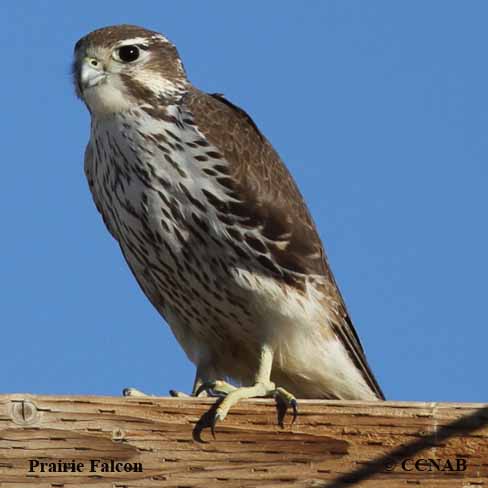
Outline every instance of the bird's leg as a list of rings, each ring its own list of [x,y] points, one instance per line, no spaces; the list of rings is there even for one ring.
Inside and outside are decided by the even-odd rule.
[[[201,384],[197,392],[205,390],[207,391],[212,390],[218,392],[226,393],[225,397],[216,409],[213,421],[212,430],[217,421],[223,421],[231,408],[240,400],[258,397],[273,397],[280,403],[286,407],[292,407],[293,411],[293,422],[297,414],[297,405],[296,398],[284,388],[278,387],[271,381],[271,372],[273,361],[273,351],[268,345],[264,345],[261,350],[259,366],[254,385],[249,387],[241,387],[237,388],[222,381],[214,381]]]

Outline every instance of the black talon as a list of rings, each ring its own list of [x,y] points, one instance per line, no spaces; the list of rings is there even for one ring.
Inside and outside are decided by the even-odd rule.
[[[222,392],[216,391],[212,389],[210,389],[206,391],[208,395],[213,398],[224,398],[228,395],[227,394]]]
[[[227,394],[227,393],[220,392],[215,390],[216,386],[215,382],[210,382],[200,385],[200,386],[195,393],[196,398],[201,392],[206,391],[209,397],[218,398],[223,398],[228,395]]]
[[[275,396],[276,405],[277,409],[277,422],[279,426],[283,429],[284,429],[284,419],[286,415],[287,407],[287,405],[285,401],[280,397],[279,396]]]
[[[198,388],[195,393],[195,397],[198,397],[202,392],[207,391],[213,388],[213,384],[211,383],[202,383]]]
[[[290,405],[292,408],[293,413],[291,425],[293,425],[297,418],[298,414],[298,407],[296,399],[293,399],[290,401]]]
[[[214,440],[216,440],[215,429],[218,420],[218,416],[217,413],[213,413],[215,414],[212,417],[212,419],[210,425],[212,435]]]

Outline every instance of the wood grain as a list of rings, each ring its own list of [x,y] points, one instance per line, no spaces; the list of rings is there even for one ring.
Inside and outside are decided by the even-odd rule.
[[[488,404],[382,402],[300,401],[298,420],[292,425],[286,416],[283,429],[277,422],[277,408],[272,400],[244,401],[234,408],[224,422],[218,425],[215,441],[206,425],[209,410],[216,401],[208,399],[139,397],[51,396],[11,394],[0,396],[0,487],[26,487],[53,488],[85,486],[119,488],[146,487],[320,487],[359,486],[384,488],[409,487],[488,487]],[[84,472],[29,472],[30,460],[55,463],[75,461],[84,465]],[[141,463],[143,472],[90,472],[91,459],[124,463]],[[445,469],[447,461],[456,468],[456,459],[465,459],[466,470]],[[415,470],[415,461],[434,458],[443,470],[422,461]]]

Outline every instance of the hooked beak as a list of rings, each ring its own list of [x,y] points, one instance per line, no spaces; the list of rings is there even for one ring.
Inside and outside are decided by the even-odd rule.
[[[81,63],[80,78],[80,87],[82,91],[95,86],[102,82],[106,77],[106,73],[103,65],[98,59],[91,57],[84,57]]]

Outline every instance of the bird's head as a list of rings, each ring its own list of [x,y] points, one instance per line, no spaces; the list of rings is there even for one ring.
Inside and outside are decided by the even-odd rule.
[[[140,27],[128,25],[117,25],[96,30],[79,40],[75,45],[73,71],[76,94],[84,101],[92,115],[98,116],[120,112],[142,105],[154,105],[175,98],[184,92],[187,81],[184,69],[175,46],[161,34]]]

